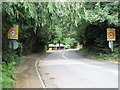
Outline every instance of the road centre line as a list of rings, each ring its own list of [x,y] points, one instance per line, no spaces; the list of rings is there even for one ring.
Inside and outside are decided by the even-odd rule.
[[[109,71],[110,72],[118,75],[118,71],[114,70],[110,70],[110,69],[104,67],[103,69],[103,67],[90,65],[83,63],[79,63],[85,66],[93,68],[98,69],[102,71]]]
[[[101,70],[102,71],[108,71],[118,75],[118,71],[114,70],[110,70],[110,69],[104,67],[98,66],[95,65],[95,66],[84,63],[80,62],[78,62],[79,64],[89,67]],[[60,54],[63,55],[61,56],[67,60],[70,60],[63,54],[65,53]]]
[[[62,53],[62,57],[66,59],[66,60],[70,60],[63,54],[65,53]]]

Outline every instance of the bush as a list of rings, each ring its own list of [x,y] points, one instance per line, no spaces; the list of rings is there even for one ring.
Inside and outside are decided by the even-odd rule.
[[[20,57],[21,56],[17,55],[15,51],[8,51],[3,53],[2,61],[8,63],[12,62],[16,62],[16,66],[17,65],[21,62],[22,58],[22,56]]]
[[[11,88],[15,85],[15,81],[16,77],[14,74],[15,72],[15,68],[14,67],[16,63],[15,62],[11,62],[7,64],[4,62],[2,64],[2,88]]]
[[[108,60],[112,60],[116,59],[117,61],[118,57],[118,53],[105,54],[99,53],[98,52],[98,57],[96,58],[101,59]]]
[[[118,61],[118,59],[119,53],[115,53],[115,52],[107,54],[106,53],[98,52],[93,50],[93,52],[91,49],[91,51],[87,49],[83,48],[81,49],[77,52],[84,56],[86,56],[92,58],[100,59],[107,60],[113,60]]]
[[[23,59],[21,55],[21,58],[18,54],[17,56],[17,51],[13,51],[9,50],[9,51],[3,53],[2,62],[3,60],[2,67],[2,73],[1,72],[0,74],[2,74],[2,82],[1,81],[2,85],[2,88],[14,88],[12,87],[16,84],[15,83],[16,76],[14,75],[15,71],[15,66],[20,64],[20,63]]]
[[[23,50],[23,44],[21,43],[19,43],[19,45],[17,49],[18,50],[15,50],[17,55],[20,56],[22,56]]]
[[[65,38],[62,43],[63,43],[68,46],[65,47],[67,48],[75,48],[77,46],[78,42],[73,38],[72,38],[68,37],[70,38]]]

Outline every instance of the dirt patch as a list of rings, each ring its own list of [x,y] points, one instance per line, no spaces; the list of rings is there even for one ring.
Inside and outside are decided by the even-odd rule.
[[[15,74],[17,78],[16,83],[15,89],[16,88],[43,88],[39,78],[36,71],[35,66],[35,62],[36,62],[38,58],[40,58],[42,54],[33,54],[35,55],[30,55],[25,57],[25,61],[20,65],[17,67],[16,68],[16,74]]]

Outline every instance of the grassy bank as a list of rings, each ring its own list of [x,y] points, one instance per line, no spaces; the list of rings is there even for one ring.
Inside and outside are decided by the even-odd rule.
[[[48,50],[45,52],[53,52],[58,50]]]
[[[2,79],[0,82],[2,84],[1,87],[4,88],[13,88],[14,87],[16,82],[15,83],[16,77],[15,75],[14,75],[16,71],[15,68],[17,66],[24,60],[23,57],[24,56],[20,56],[18,55],[14,52],[7,52],[3,54],[2,59],[3,62],[0,64],[2,68],[1,69],[2,72],[0,74],[2,76],[1,80]]]
[[[78,51],[76,52],[79,53],[81,55],[86,57],[89,58],[101,60],[114,61],[119,61],[120,63],[120,58],[119,60],[118,55],[120,54],[116,53],[105,54],[98,52],[90,51],[86,49],[83,48]]]

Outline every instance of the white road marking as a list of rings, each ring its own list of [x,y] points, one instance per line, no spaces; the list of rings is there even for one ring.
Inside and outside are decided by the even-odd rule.
[[[67,61],[68,59],[64,54],[63,52],[62,57],[65,58]]]
[[[81,62],[77,61],[79,62],[76,63],[81,64],[85,66],[97,69],[104,71],[108,71],[118,75],[118,70],[113,70],[103,67],[95,65],[91,65]],[[66,59],[66,60],[70,60],[63,54],[65,53],[62,53],[62,57]]]
[[[38,71],[37,67],[38,59],[35,63],[35,68],[37,72],[40,82],[41,83],[43,88],[46,88],[44,83],[43,82],[42,78],[39,72]]]
[[[104,67],[98,66],[95,65],[95,66],[83,63],[81,63],[82,65],[93,68],[98,69],[102,71],[111,72],[118,75],[118,71],[116,70],[112,70]]]

